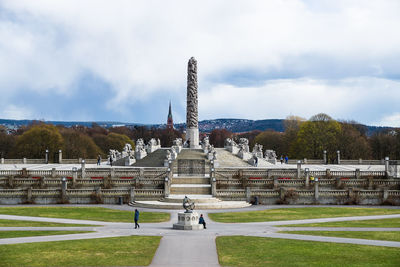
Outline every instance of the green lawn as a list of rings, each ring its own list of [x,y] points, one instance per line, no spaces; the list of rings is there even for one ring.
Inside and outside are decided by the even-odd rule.
[[[366,220],[345,221],[339,222],[330,222],[320,223],[302,224],[288,225],[284,225],[284,227],[382,227],[387,228],[389,227],[400,228],[400,218],[390,218],[388,219]]]
[[[89,220],[112,222],[133,222],[133,218],[134,214],[133,211],[127,211],[110,209],[99,207],[0,207],[0,214],[41,217],[74,219]],[[170,214],[161,212],[140,212],[140,222],[144,223],[151,222],[162,222],[170,220]]]
[[[38,236],[57,235],[73,234],[82,233],[89,233],[92,231],[0,231],[0,239],[3,238],[8,238],[23,237]]]
[[[342,244],[318,242],[257,237],[231,236],[216,237],[219,260],[220,264],[224,266],[249,266],[253,267],[262,266],[286,267],[291,266],[303,266],[305,267],[314,266],[318,267],[323,266],[391,266],[400,267],[400,249],[395,248],[347,244]]]
[[[159,244],[161,237],[138,236],[129,236],[127,237],[121,237],[94,239],[65,241],[3,245],[0,246],[0,253],[1,257],[0,266],[49,266],[50,263],[53,266],[144,266],[150,264]]]
[[[364,231],[366,232],[360,231],[280,231],[280,233],[299,234],[304,235],[323,236],[336,237],[355,238],[375,240],[394,241],[400,242],[400,231]]]
[[[48,222],[26,221],[14,220],[10,220],[0,219],[0,227],[82,227],[88,227],[93,225],[73,224],[67,224]]]
[[[260,211],[240,212],[212,213],[208,214],[209,218],[217,222],[232,223],[255,222],[276,221],[321,218],[356,216],[380,215],[395,214],[400,214],[400,210],[392,209],[368,208],[351,208],[343,207],[345,208],[335,207],[312,207],[308,208],[284,208],[265,210]]]

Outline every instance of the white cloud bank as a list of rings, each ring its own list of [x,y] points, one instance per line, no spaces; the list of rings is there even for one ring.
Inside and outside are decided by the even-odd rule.
[[[200,107],[204,118],[244,116],[248,118],[267,118],[284,117],[290,113],[306,116],[319,112],[326,112],[332,115],[355,118],[350,112],[380,112],[379,108],[354,109],[354,101],[360,106],[375,95],[367,96],[365,92],[376,93],[377,88],[362,81],[372,81],[377,76],[380,84],[393,84],[392,77],[400,77],[400,35],[396,33],[400,26],[400,2],[376,0],[366,1],[227,1],[130,1],[126,0],[114,1],[89,0],[85,1],[61,0],[1,0],[0,5],[0,61],[7,64],[0,64],[0,104],[4,105],[15,93],[27,90],[43,93],[50,91],[62,95],[72,95],[77,93],[74,85],[84,73],[91,73],[110,84],[112,92],[107,106],[113,110],[126,110],[126,106],[136,101],[147,101],[165,91],[185,94],[186,61],[193,55],[199,60],[199,76],[200,88],[204,93]],[[245,88],[245,93],[227,77],[240,72],[255,73],[260,77],[262,86]],[[240,112],[226,104],[226,94],[240,96],[251,92],[255,95],[241,98],[241,105],[254,111]],[[285,80],[265,80],[270,73],[289,78]],[[262,108],[256,105],[258,99],[262,99]],[[399,93],[391,96],[400,101]],[[218,84],[217,79],[224,79],[223,84]],[[309,105],[309,99],[319,100]],[[273,114],[268,105],[278,112]],[[357,85],[351,85],[352,81],[357,81]]]

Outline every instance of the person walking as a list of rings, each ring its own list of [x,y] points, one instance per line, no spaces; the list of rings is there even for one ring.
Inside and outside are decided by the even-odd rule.
[[[287,155],[285,157],[285,164],[288,164],[288,161],[289,159]]]
[[[139,218],[139,212],[136,208],[135,210],[134,219],[135,225],[135,229],[140,228],[140,225],[138,224]]]
[[[201,214],[199,220],[199,224],[202,224],[204,228],[205,230],[206,228],[206,223],[204,219],[203,214]]]
[[[97,165],[100,165],[101,163],[101,157],[102,156],[98,155],[97,160]]]
[[[282,156],[281,154],[280,159],[281,164],[283,164],[283,154]]]

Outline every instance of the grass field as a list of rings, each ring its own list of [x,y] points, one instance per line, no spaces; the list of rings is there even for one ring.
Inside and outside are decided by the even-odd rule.
[[[288,225],[284,225],[284,227],[381,227],[386,228],[391,227],[396,228],[400,228],[400,218],[389,218],[389,219],[367,220],[344,221],[340,222],[330,222],[320,223],[302,224]]]
[[[258,222],[288,220],[312,219],[317,218],[345,217],[352,216],[384,215],[391,214],[400,214],[400,210],[392,209],[368,208],[327,207],[311,207],[309,208],[285,208],[265,210],[260,211],[240,212],[210,213],[208,214],[209,218],[217,222],[230,223]]]
[[[0,245],[0,253],[1,257],[0,266],[49,266],[50,263],[53,266],[145,266],[150,264],[160,241],[161,237],[137,236],[122,237],[80,240],[49,242],[5,245]]]
[[[75,234],[80,233],[89,233],[92,231],[0,231],[0,239],[3,238],[8,238],[23,237],[38,236],[57,235]]]
[[[400,249],[395,248],[347,244],[328,243],[294,240],[278,239],[259,237],[230,236],[216,237],[219,261],[222,266],[250,266],[254,267],[261,266],[272,266],[276,267],[301,266],[307,267],[312,266],[364,266],[391,266],[396,267],[400,266]]]
[[[374,240],[395,241],[400,242],[400,232],[398,231],[342,231],[280,231],[280,233],[298,234],[305,235],[321,236],[338,237],[352,238],[367,239]]]
[[[133,222],[133,211],[127,211],[110,209],[99,207],[0,207],[0,214],[27,216],[71,219],[90,220],[112,222]],[[140,222],[146,223],[151,222],[162,222],[170,220],[170,214],[161,212],[140,212]]]
[[[92,225],[76,224],[65,224],[61,223],[45,222],[28,221],[14,220],[10,220],[0,219],[0,227],[82,227],[88,227]]]

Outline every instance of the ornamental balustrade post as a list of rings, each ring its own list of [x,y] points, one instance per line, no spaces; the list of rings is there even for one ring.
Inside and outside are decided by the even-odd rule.
[[[4,164],[5,163],[5,159],[3,158],[1,158],[1,164]]]
[[[309,180],[310,173],[309,168],[305,168],[305,187],[308,188],[309,188],[310,178]]]
[[[384,187],[386,188],[383,188],[383,197],[382,202],[385,202],[388,198],[389,195],[388,188]]]
[[[360,179],[361,178],[361,174],[360,169],[356,169],[355,172],[355,177],[356,179]]]
[[[301,177],[301,161],[299,161],[301,160],[297,161],[297,179],[300,179]]]
[[[54,178],[56,177],[56,170],[57,169],[53,168],[51,170],[51,177]]]
[[[85,160],[82,160],[81,163],[81,176],[83,180],[86,176],[85,164]]]
[[[389,177],[389,157],[385,157],[384,162],[385,167],[385,171],[386,177]]]
[[[78,169],[75,167],[73,167],[72,170],[72,185],[74,186],[76,185],[76,181],[78,178]]]
[[[250,202],[251,198],[251,188],[250,187],[246,187],[246,201],[249,202]]]
[[[323,164],[327,164],[327,152],[325,149],[323,152]]]
[[[58,157],[58,163],[60,163],[61,165],[62,161],[62,150],[59,150]]]
[[[319,179],[317,178],[315,178],[314,187],[314,193],[315,201],[318,202],[319,198]]]
[[[168,197],[170,194],[170,185],[168,176],[166,176],[164,180],[164,197]]]
[[[135,200],[135,195],[134,188],[132,187],[130,187],[130,189],[129,202],[134,202]]]
[[[32,187],[29,187],[27,190],[27,203],[32,203]]]
[[[369,190],[373,189],[373,177],[371,176],[372,177],[368,177],[368,188]]]

